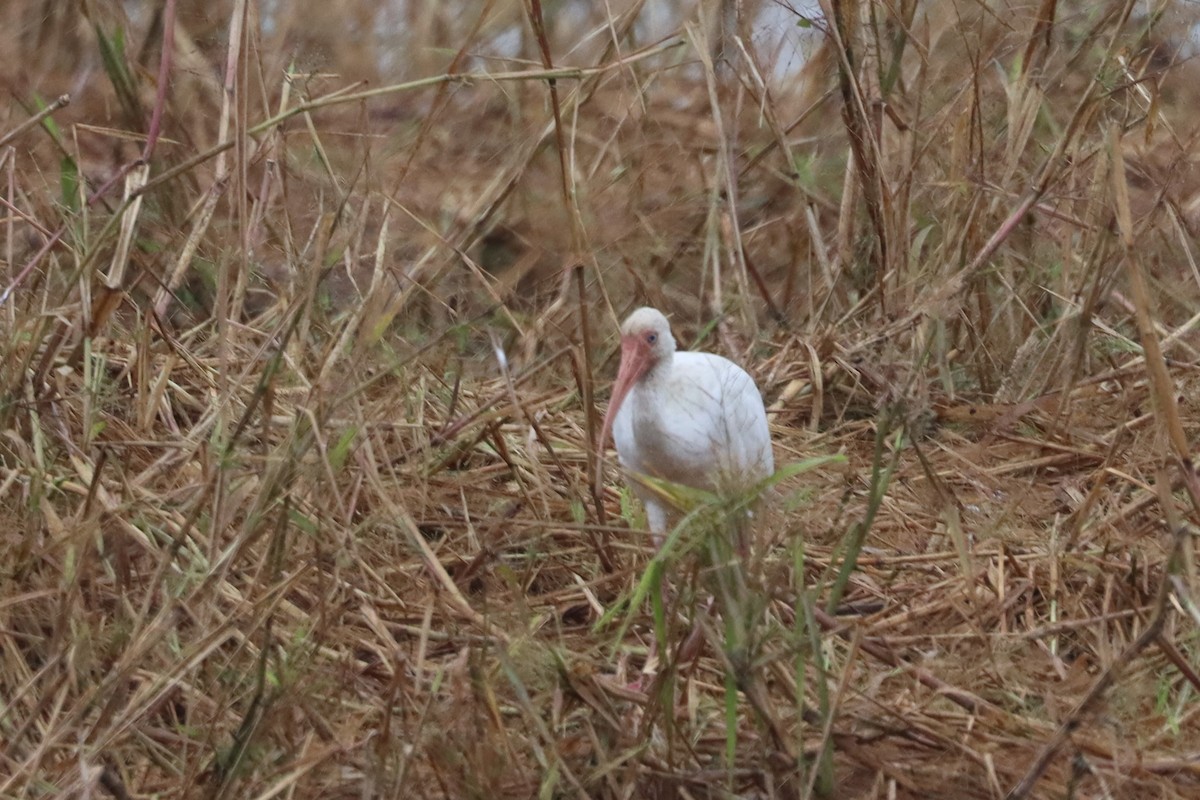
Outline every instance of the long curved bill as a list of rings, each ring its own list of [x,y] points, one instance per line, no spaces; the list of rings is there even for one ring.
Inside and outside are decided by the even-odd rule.
[[[623,339],[619,369],[602,427],[601,436],[597,452],[601,458],[608,445],[614,420],[626,397],[650,366],[650,349],[639,338],[630,336]]]

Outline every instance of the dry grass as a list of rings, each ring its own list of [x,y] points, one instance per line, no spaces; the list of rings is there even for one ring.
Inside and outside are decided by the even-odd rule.
[[[0,370],[0,797],[157,797],[1193,797],[1200,793],[1200,654],[1193,533],[1200,507],[1189,447],[1197,436],[1200,198],[1194,3],[1167,0],[1142,18],[1130,3],[838,3],[810,23],[780,3],[329,3],[180,2],[128,19],[129,3],[11,0],[0,7],[0,160],[3,359]],[[592,441],[612,373],[617,318],[641,302],[672,311],[678,338],[746,363],[770,404],[778,464],[816,463],[782,476],[757,520],[752,558],[724,562],[719,509],[699,519],[658,559],[610,463],[601,495],[591,490]],[[668,645],[657,684],[629,690],[655,634]],[[672,609],[638,601],[662,568],[672,576]],[[705,640],[695,664],[673,658],[694,621]],[[807,55],[791,64],[774,44],[783,30]]]

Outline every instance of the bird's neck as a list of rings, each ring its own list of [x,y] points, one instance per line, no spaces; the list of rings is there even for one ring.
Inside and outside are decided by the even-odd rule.
[[[671,370],[672,356],[669,355],[660,359],[647,368],[639,381],[640,385],[647,387],[654,387],[665,383],[668,376]]]

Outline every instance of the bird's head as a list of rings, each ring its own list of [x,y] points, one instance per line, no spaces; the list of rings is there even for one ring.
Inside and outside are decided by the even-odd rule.
[[[621,328],[621,360],[617,382],[619,387],[623,377],[628,377],[631,384],[635,383],[658,364],[668,362],[676,350],[676,343],[671,333],[667,318],[659,310],[649,307],[642,307],[629,314]]]
[[[600,446],[601,452],[606,447],[615,417],[629,392],[659,365],[669,363],[676,349],[676,343],[671,333],[668,321],[664,315],[654,308],[642,307],[631,313],[621,327],[621,356],[619,370],[603,425]]]

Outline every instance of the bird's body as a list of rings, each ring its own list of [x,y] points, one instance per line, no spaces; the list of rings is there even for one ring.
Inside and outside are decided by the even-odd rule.
[[[740,367],[719,355],[676,350],[666,317],[652,308],[641,308],[631,314],[623,325],[621,366],[605,420],[602,448],[611,430],[621,464],[633,476],[632,486],[646,507],[648,525],[658,541],[665,534],[669,509],[664,500],[636,480],[639,474],[723,494],[744,489],[770,475],[775,468],[764,403],[751,377]]]

